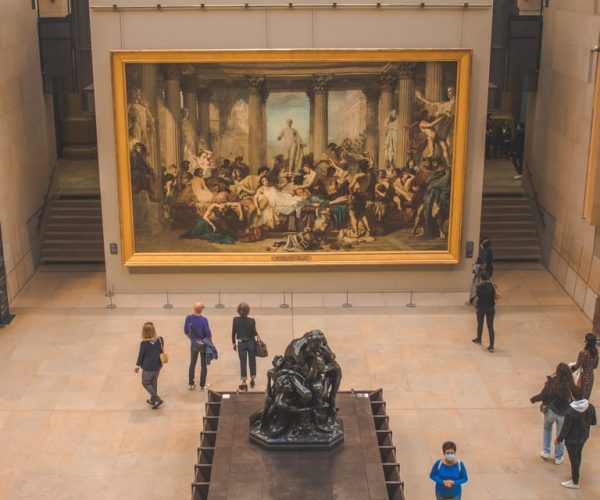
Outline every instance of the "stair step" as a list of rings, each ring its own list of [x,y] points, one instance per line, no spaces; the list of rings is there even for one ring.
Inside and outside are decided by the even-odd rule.
[[[42,251],[46,250],[51,251],[57,250],[66,251],[73,251],[88,250],[103,251],[103,241],[94,241],[90,242],[80,241],[49,241],[47,240],[43,242]]]
[[[70,264],[75,262],[80,263],[104,263],[104,253],[100,256],[88,257],[74,256],[70,256],[50,257],[42,256],[41,259],[42,263],[46,264],[55,263],[65,263]]]

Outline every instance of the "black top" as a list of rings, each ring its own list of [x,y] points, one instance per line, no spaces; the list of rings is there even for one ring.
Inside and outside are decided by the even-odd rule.
[[[157,371],[162,367],[162,363],[160,359],[160,354],[162,350],[161,344],[163,341],[162,337],[158,337],[151,340],[145,340],[140,342],[140,346],[138,358],[136,365],[147,371]]]
[[[494,286],[491,281],[483,281],[476,287],[477,303],[477,308],[487,308],[494,307],[495,303],[495,290]]]
[[[560,443],[564,440],[571,442],[582,443],[589,439],[590,425],[597,425],[595,407],[590,402],[588,407],[584,412],[579,412],[571,407],[567,411],[561,431],[557,439]]]
[[[232,343],[236,343],[236,338],[239,340],[248,340],[252,339],[258,335],[256,328],[256,324],[254,319],[252,318],[242,316],[238,316],[233,319],[232,332]]]
[[[541,402],[558,415],[563,416],[568,412],[570,400],[553,395],[549,389],[551,384],[551,377],[549,377],[541,392],[530,399],[531,403]]]
[[[491,278],[493,271],[493,253],[490,247],[483,249],[479,254],[476,263],[481,265],[483,270],[484,268],[487,272]]]

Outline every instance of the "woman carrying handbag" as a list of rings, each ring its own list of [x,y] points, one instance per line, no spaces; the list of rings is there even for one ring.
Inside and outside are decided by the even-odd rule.
[[[164,363],[168,363],[168,356],[164,349],[164,341],[162,337],[157,336],[155,328],[152,322],[146,322],[143,326],[141,335],[142,339],[140,345],[138,357],[135,369],[136,374],[142,367],[142,385],[147,390],[151,398],[145,401],[155,410],[163,404],[163,400],[158,396],[157,387],[157,383],[160,371]]]
[[[240,361],[241,383],[238,388],[243,391],[248,391],[247,378],[247,366],[248,360],[250,367],[250,387],[254,388],[255,384],[256,368],[256,342],[258,335],[256,328],[256,323],[254,319],[249,317],[250,308],[247,303],[240,303],[237,309],[239,316],[233,319],[232,332],[232,338],[233,350],[238,352]]]

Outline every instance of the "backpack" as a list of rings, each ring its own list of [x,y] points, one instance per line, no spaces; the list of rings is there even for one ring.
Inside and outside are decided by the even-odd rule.
[[[439,459],[438,461],[438,465],[437,470],[438,472],[441,468],[441,466],[443,462],[442,459]],[[461,473],[462,465],[461,461],[460,460],[457,462],[458,464],[459,475]]]

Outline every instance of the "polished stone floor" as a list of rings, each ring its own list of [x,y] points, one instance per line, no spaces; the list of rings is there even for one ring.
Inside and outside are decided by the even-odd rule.
[[[206,294],[207,312],[221,356],[209,369],[209,383],[215,389],[232,390],[237,386],[238,361],[230,345],[230,321],[239,300],[250,302],[261,334],[273,355],[280,352],[292,338],[317,327],[325,331],[344,371],[342,389],[383,387],[408,500],[433,499],[433,483],[427,478],[432,462],[439,456],[442,441],[454,440],[471,476],[462,498],[475,500],[596,499],[600,498],[600,429],[594,429],[584,452],[580,492],[561,489],[559,482],[569,477],[569,461],[557,466],[540,458],[542,415],[529,401],[559,361],[573,361],[591,324],[544,270],[498,270],[496,280],[505,295],[497,314],[497,351],[493,354],[471,343],[475,318],[462,293],[414,294],[415,308],[406,308],[409,297],[403,294],[349,294],[350,308],[342,308],[345,294],[298,294],[293,297],[294,308],[279,309],[283,297],[273,294],[221,295],[225,309],[214,309],[219,297]],[[14,302],[15,321],[0,331],[0,499],[187,499],[189,494],[206,394],[187,391],[188,345],[180,327],[196,295],[170,296],[171,309],[162,308],[167,299],[161,295],[115,295],[116,309],[107,309],[102,272],[40,271]],[[148,409],[139,376],[133,372],[141,324],[153,320],[165,340],[172,359],[160,375],[159,390],[166,403],[157,412]],[[258,385],[263,387],[269,362],[260,359]],[[600,389],[596,385],[591,401],[600,401]]]

